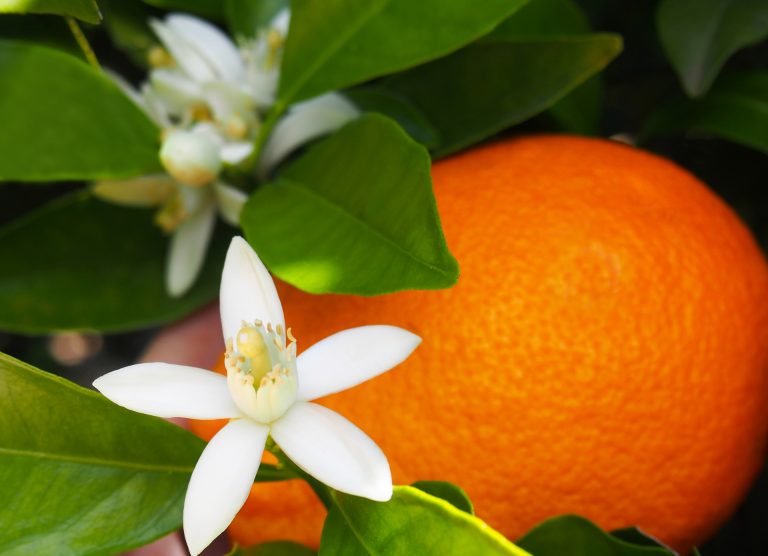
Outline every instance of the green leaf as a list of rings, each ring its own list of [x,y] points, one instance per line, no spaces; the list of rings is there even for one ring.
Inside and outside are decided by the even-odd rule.
[[[119,407],[93,392],[0,353],[0,500],[0,552],[5,556],[26,556],[32,554],[59,554],[64,555],[111,554],[144,544],[179,527],[185,490],[193,467],[203,448],[203,442],[192,434],[161,419],[138,414]]]
[[[231,33],[238,38],[250,38],[255,37],[259,29],[266,28],[271,21],[281,10],[290,6],[290,0],[225,0],[225,11],[227,23]]]
[[[89,23],[98,24],[101,20],[101,15],[95,0],[3,0],[0,4],[0,14],[5,13],[24,13],[49,14],[75,17]]]
[[[159,45],[159,41],[155,36],[148,23],[150,18],[156,15],[156,10],[140,2],[120,0],[101,0],[104,14],[104,26],[114,44],[128,55],[137,66],[144,68],[149,68],[149,53],[152,48]]]
[[[406,99],[393,92],[388,90],[370,86],[368,87],[345,91],[344,95],[360,109],[365,112],[375,112],[386,116],[394,120],[415,140],[428,148],[435,147],[439,142],[438,133],[420,112]]]
[[[454,507],[450,503],[409,486],[397,486],[390,502],[382,503],[340,493],[334,493],[335,504],[329,513],[324,526],[319,551],[319,556],[360,556],[409,555],[462,556],[476,554],[486,556],[503,555],[530,556],[526,551],[519,548],[479,519]]]
[[[447,54],[487,33],[522,5],[526,0],[487,0],[471,3],[461,0],[322,0],[293,0],[292,5],[292,19],[282,64],[278,96],[283,105],[329,91],[344,88],[376,77],[405,69]]]
[[[35,181],[49,181],[75,179],[104,179],[136,176],[159,171],[159,131],[139,108],[107,77],[75,58],[56,50],[20,42],[0,40],[0,82],[4,83],[0,102],[0,180]]]
[[[715,85],[707,96],[703,99],[675,102],[661,109],[650,118],[645,131],[646,135],[664,134],[685,131],[691,131],[715,135],[758,150],[768,153],[768,71],[737,73],[723,76]]]
[[[467,494],[459,487],[449,482],[437,481],[416,481],[411,486],[438,498],[440,498],[448,502],[458,509],[467,513],[474,515],[474,508],[472,503]]]
[[[381,86],[409,99],[438,131],[443,142],[434,151],[435,156],[444,156],[484,139],[514,124],[519,123],[548,108],[581,83],[607,65],[621,50],[621,37],[609,34],[594,34],[572,37],[510,40],[498,39],[481,41],[447,57],[383,80]]]
[[[672,549],[663,544],[657,540],[645,534],[638,527],[628,527],[626,528],[614,530],[610,532],[611,535],[623,541],[640,546],[647,546],[666,549],[672,553]]]
[[[664,548],[626,542],[605,532],[589,521],[581,517],[573,515],[567,515],[550,519],[536,526],[523,537],[517,541],[518,545],[536,556],[561,556],[565,554],[572,556],[674,556],[674,553]]]
[[[143,0],[147,4],[170,11],[178,11],[197,14],[197,15],[221,21],[225,20],[224,13],[225,8],[223,0]],[[123,0],[117,0],[122,2]]]
[[[662,0],[657,9],[657,26],[660,39],[668,58],[675,69],[687,94],[693,97],[701,96],[710,88],[722,66],[738,50],[757,43],[768,37],[768,3],[764,0]]]
[[[571,0],[531,0],[482,40],[499,39],[541,39],[547,37],[561,38],[587,34],[591,31],[588,19],[579,6]],[[602,109],[603,93],[602,80],[599,74],[587,80],[549,108],[548,113],[563,130],[584,135],[597,134]]]
[[[203,272],[192,290],[179,299],[171,299],[164,291],[164,276],[167,242],[153,222],[153,211],[113,206],[92,198],[86,193],[74,193],[47,205],[13,222],[0,231],[0,259],[9,262],[0,266],[0,329],[29,333],[38,333],[62,329],[80,329],[114,331],[134,329],[176,320],[216,297],[229,234],[221,228],[214,237]]]
[[[316,556],[317,552],[303,545],[288,541],[274,541],[244,548],[236,547],[226,556]]]
[[[248,239],[273,273],[282,279],[312,293],[332,292],[371,295],[407,289],[433,289],[451,286],[458,278],[458,265],[448,250],[441,229],[431,186],[429,157],[425,149],[410,139],[396,123],[380,115],[370,114],[355,120],[330,137],[318,143],[283,172],[276,181],[263,186],[250,197],[241,216],[241,224]]]

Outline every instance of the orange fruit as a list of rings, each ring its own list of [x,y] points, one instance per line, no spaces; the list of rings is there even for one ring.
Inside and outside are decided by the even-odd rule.
[[[735,508],[764,460],[768,419],[768,267],[757,245],[732,211],[692,175],[663,158],[614,142],[567,136],[541,136],[499,142],[434,164],[435,192],[447,240],[462,268],[458,286],[444,291],[411,291],[370,298],[337,295],[311,296],[282,283],[279,288],[287,320],[303,349],[337,330],[379,322],[398,325],[423,336],[423,343],[405,363],[381,377],[322,401],[365,430],[388,454],[396,484],[425,479],[452,481],[467,490],[480,517],[513,540],[542,519],[565,513],[581,514],[607,529],[636,525],[683,552],[710,536]],[[268,538],[294,538],[317,546],[323,513],[307,488],[257,485],[252,492],[261,499],[246,506],[231,528],[236,540],[247,545]]]

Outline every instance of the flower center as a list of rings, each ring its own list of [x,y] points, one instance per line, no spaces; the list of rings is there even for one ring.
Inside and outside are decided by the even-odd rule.
[[[296,342],[288,328],[287,335],[289,342],[287,346],[282,326],[273,327],[268,322],[265,326],[260,320],[252,323],[243,323],[234,340],[228,337],[226,345],[225,364],[229,389],[235,403],[247,416],[261,423],[268,424],[282,416],[295,403],[298,386],[296,367]]]

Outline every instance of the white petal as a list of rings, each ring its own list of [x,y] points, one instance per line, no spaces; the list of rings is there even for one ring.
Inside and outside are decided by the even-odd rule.
[[[389,370],[404,361],[422,341],[420,337],[402,328],[386,325],[374,325],[349,329],[334,334],[313,345],[299,356],[297,363],[299,387],[297,397],[301,400],[311,400],[350,388]]]
[[[184,534],[191,554],[196,556],[227,528],[248,497],[261,460],[269,429],[248,419],[239,419],[228,424],[213,437],[203,452],[194,469],[186,494],[183,513]]]
[[[378,501],[390,500],[392,493],[392,482],[390,469],[386,457],[377,445],[361,430],[336,412],[313,403],[297,402],[285,415],[272,424],[271,435],[275,441],[294,463],[309,474],[336,490]]]
[[[151,175],[125,180],[115,180],[95,182],[90,190],[99,198],[121,205],[135,207],[153,207],[161,205],[173,195],[177,187],[174,181],[165,174]]]
[[[119,74],[108,68],[103,68],[104,74],[120,88],[123,93],[137,105],[144,110],[146,110],[143,100],[139,91],[132,86],[128,81]]]
[[[166,270],[166,285],[168,293],[173,297],[178,297],[184,294],[194,283],[202,267],[215,224],[215,207],[213,203],[208,204],[183,222],[175,231],[170,239],[169,254]]]
[[[184,14],[171,14],[166,19],[166,25],[172,29],[176,34],[197,50],[198,55],[205,59],[209,67],[213,68],[217,76],[222,79],[236,82],[242,80],[244,75],[244,67],[238,51],[234,43],[221,31],[216,27],[201,19]]]
[[[201,56],[194,42],[190,42],[175,29],[166,23],[153,19],[148,22],[153,30],[168,50],[176,62],[187,75],[199,83],[213,80],[217,77],[214,70],[205,58]]]
[[[337,129],[358,116],[360,110],[339,93],[329,93],[293,106],[287,115],[278,122],[266,145],[259,164],[259,173],[262,177],[267,175],[272,169],[279,162],[295,149],[303,144]]]
[[[224,221],[235,227],[239,227],[240,223],[240,215],[243,207],[247,199],[247,195],[242,191],[222,182],[215,182],[213,186],[216,197],[219,213]]]
[[[230,142],[223,145],[220,152],[220,156],[223,161],[229,164],[237,164],[243,161],[252,153],[254,148],[253,143],[249,142]]]
[[[193,367],[161,363],[143,363],[122,368],[104,375],[94,381],[93,386],[114,403],[134,411],[165,418],[180,417],[203,419],[236,418],[242,415],[232,400],[224,375]]]
[[[269,24],[269,28],[273,29],[278,32],[283,36],[286,36],[288,32],[290,20],[290,11],[288,8],[284,8],[275,15]]]
[[[237,116],[248,129],[255,126],[257,118],[254,101],[249,94],[240,88],[225,82],[213,82],[205,85],[203,89],[207,102],[212,110],[216,120],[226,127],[232,118]]]
[[[285,327],[282,307],[273,281],[268,271],[251,247],[242,237],[233,237],[225,260],[220,293],[220,308],[224,340],[235,337],[243,321],[251,322],[257,319],[275,326]]]
[[[197,83],[178,70],[160,69],[155,69],[150,74],[150,86],[152,91],[158,98],[162,100],[167,111],[177,115],[183,115],[189,106],[196,102],[201,102],[203,95],[202,90]]]

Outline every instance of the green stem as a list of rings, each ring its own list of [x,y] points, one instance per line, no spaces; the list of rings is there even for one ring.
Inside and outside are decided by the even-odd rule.
[[[296,465],[280,448],[275,445],[271,446],[268,445],[268,449],[274,454],[282,466],[289,470],[299,478],[303,479],[307,482],[323,505],[325,506],[326,510],[330,510],[334,504],[332,496],[331,489],[319,481],[308,474]]]
[[[253,152],[242,162],[241,167],[246,171],[250,171],[255,169],[259,160],[263,148],[273,129],[280,117],[285,111],[287,107],[283,102],[277,102],[272,108],[263,122],[255,139]]]
[[[76,20],[72,17],[67,16],[65,19],[70,30],[75,40],[82,51],[86,60],[90,65],[99,70],[102,69],[95,54],[82,30]]]

